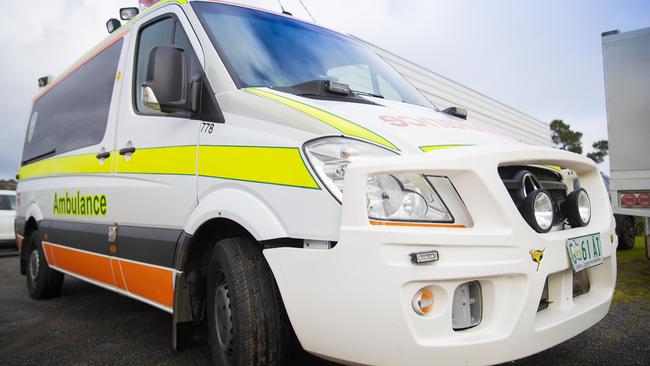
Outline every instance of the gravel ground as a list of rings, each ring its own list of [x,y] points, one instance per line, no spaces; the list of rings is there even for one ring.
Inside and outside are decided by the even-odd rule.
[[[32,301],[26,291],[25,278],[18,273],[18,257],[2,255],[0,259],[0,361],[0,365],[110,365],[114,364],[147,365],[208,365],[208,351],[206,347],[189,349],[177,354],[171,347],[171,316],[152,307],[66,276],[63,297],[44,301]],[[608,316],[593,328],[570,340],[543,352],[509,364],[514,365],[588,365],[592,364],[613,365],[650,365],[650,340],[647,330],[650,325],[650,298],[644,301],[615,302]],[[305,355],[305,360],[300,364],[333,365]]]

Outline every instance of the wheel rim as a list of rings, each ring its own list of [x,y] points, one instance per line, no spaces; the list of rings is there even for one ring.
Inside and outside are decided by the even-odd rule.
[[[31,253],[30,255],[29,262],[29,273],[32,280],[35,281],[38,275],[40,263],[39,253],[38,249],[34,249]]]
[[[217,275],[215,296],[214,300],[215,306],[214,310],[215,314],[216,329],[217,337],[224,360],[229,366],[232,362],[233,338],[232,328],[232,313],[230,305],[230,299],[228,293],[228,286],[224,275],[222,271],[218,271]]]

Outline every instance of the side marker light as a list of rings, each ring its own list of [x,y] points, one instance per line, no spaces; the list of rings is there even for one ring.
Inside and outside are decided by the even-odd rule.
[[[437,261],[439,260],[439,255],[438,251],[434,250],[429,250],[431,251],[414,252],[409,254],[411,258],[411,262],[415,264],[419,264]]]

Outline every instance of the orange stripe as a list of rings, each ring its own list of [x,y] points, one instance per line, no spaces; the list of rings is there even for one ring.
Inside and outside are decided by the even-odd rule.
[[[387,221],[383,221],[369,220],[371,225],[382,226],[394,226],[417,227],[425,227],[448,228],[465,228],[465,225],[459,224],[447,224],[427,223],[405,222]]]
[[[73,66],[73,67],[57,78],[50,84],[47,86],[34,98],[33,103],[35,103],[40,99],[58,84],[69,76],[100,53],[124,37],[131,29],[127,29],[126,31],[112,39],[106,43],[95,50],[81,61]]]
[[[56,262],[51,250],[52,246],[46,243],[42,243],[42,246],[44,250],[46,258],[46,262],[47,261],[49,265],[56,265]]]
[[[110,265],[109,258],[92,254],[55,246],[50,246],[50,253],[54,256],[57,267],[106,284],[115,285],[113,279],[113,275],[110,269]]]
[[[121,267],[124,275],[129,292],[168,307],[173,307],[173,275],[172,271],[140,264],[128,261],[120,260]]]
[[[117,287],[121,289],[126,291],[127,290],[120,264],[120,261],[114,258],[111,258],[110,260],[113,272]]]

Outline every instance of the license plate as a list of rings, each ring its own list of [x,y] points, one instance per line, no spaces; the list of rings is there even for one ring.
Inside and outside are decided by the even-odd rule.
[[[600,237],[599,233],[568,239],[566,243],[570,259],[571,260],[574,272],[578,272],[584,269],[592,267],[603,263],[602,249]]]

